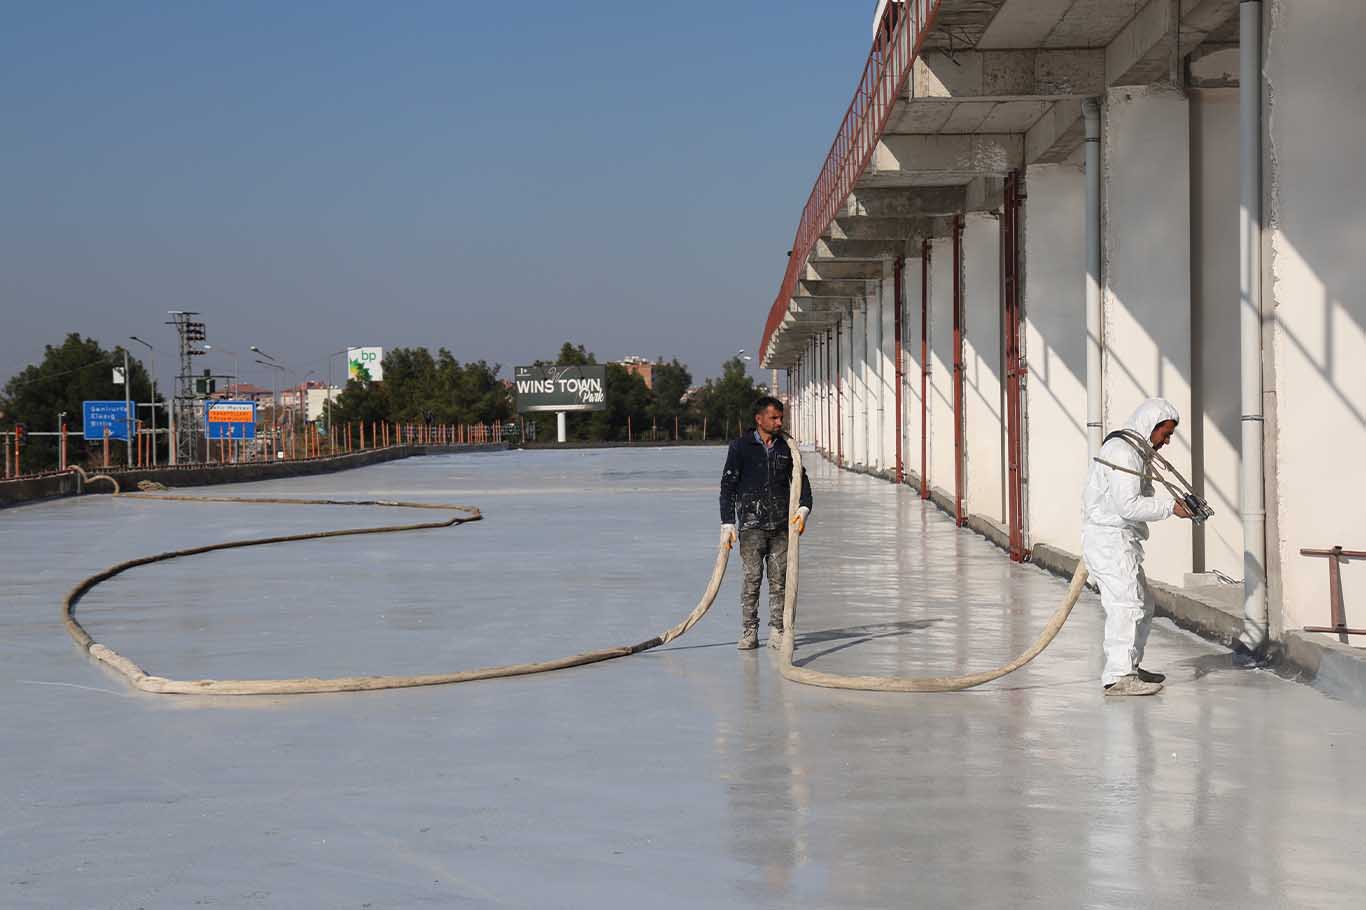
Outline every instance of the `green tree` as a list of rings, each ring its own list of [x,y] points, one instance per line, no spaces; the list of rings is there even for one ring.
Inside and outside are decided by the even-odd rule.
[[[634,434],[638,439],[640,433],[647,428],[652,404],[652,396],[642,377],[630,372],[620,364],[610,363],[606,365],[604,390],[606,409],[590,413],[587,423],[587,438],[599,440],[625,441],[628,437],[628,419],[632,422]]]
[[[125,396],[124,386],[113,382],[113,369],[123,367],[124,348],[120,346],[106,352],[95,339],[84,338],[78,333],[69,333],[60,346],[47,345],[42,362],[27,367],[8,381],[0,395],[0,418],[9,430],[16,423],[22,423],[32,433],[58,430],[58,413],[66,412],[68,429],[76,434],[82,430],[82,402],[86,400],[122,400]],[[25,472],[56,468],[59,461],[56,438],[30,436],[23,452],[21,467]],[[153,401],[151,378],[139,360],[130,353],[128,359],[131,382],[129,393],[134,402],[144,403]],[[79,449],[74,446],[68,453],[72,461],[78,461]],[[122,443],[114,442],[111,451],[122,455]],[[139,415],[148,420],[147,409],[142,408]]]
[[[687,367],[674,358],[671,362],[665,363],[661,358],[654,364],[652,376],[653,388],[653,403],[651,409],[651,417],[658,422],[659,427],[671,434],[675,417],[681,422],[687,411],[687,406],[683,399],[692,383],[692,377]]]
[[[698,396],[698,407],[707,420],[709,435],[718,434],[723,438],[737,435],[753,425],[752,405],[755,399],[768,391],[764,386],[755,384],[741,359],[737,355],[724,362],[722,376],[717,379],[708,379]]]

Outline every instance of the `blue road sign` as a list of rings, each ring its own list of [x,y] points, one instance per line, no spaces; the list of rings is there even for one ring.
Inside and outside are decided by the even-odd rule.
[[[129,407],[124,401],[82,401],[83,432],[85,440],[103,440],[104,432],[108,428],[110,439],[128,440],[131,420]]]
[[[206,435],[209,440],[231,439],[238,440],[255,438],[256,416],[256,403],[252,401],[224,401],[206,401],[205,408],[205,419]]]

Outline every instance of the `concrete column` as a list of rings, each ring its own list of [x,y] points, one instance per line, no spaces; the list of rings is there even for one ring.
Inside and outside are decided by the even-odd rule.
[[[840,463],[845,466],[854,464],[854,314],[850,308],[844,315],[840,333],[840,380],[844,388],[844,394],[840,400],[840,433],[843,444],[844,457]]]
[[[955,439],[953,379],[953,313],[954,261],[952,239],[945,238],[931,241],[931,253],[929,318],[930,376],[929,401],[929,462],[928,471],[930,484],[952,500],[955,487]]]
[[[1182,427],[1164,454],[1188,478],[1191,464],[1191,362],[1190,181],[1189,107],[1185,94],[1162,87],[1112,89],[1106,99],[1103,130],[1104,175],[1103,276],[1103,360],[1106,433],[1121,426],[1141,400],[1158,395],[1171,401],[1183,416]],[[1151,578],[1179,583],[1192,566],[1191,523],[1173,520],[1153,527],[1144,568]]]
[[[965,510],[1006,526],[1007,492],[1002,357],[1000,264],[1001,238],[999,218],[992,214],[970,212],[966,217],[963,237],[964,277],[964,403],[966,411],[965,456]]]
[[[1329,624],[1329,576],[1323,559],[1301,557],[1299,548],[1366,548],[1366,457],[1366,293],[1366,260],[1359,241],[1366,229],[1361,202],[1360,149],[1366,147],[1366,117],[1361,117],[1363,60],[1359,40],[1366,26],[1366,5],[1348,0],[1332,0],[1314,5],[1275,0],[1263,5],[1268,34],[1264,47],[1265,105],[1274,105],[1274,115],[1264,117],[1265,141],[1262,187],[1265,194],[1263,295],[1264,331],[1263,389],[1266,430],[1267,564],[1272,630]],[[1366,565],[1356,561],[1341,567],[1347,626],[1366,628]],[[1359,648],[1366,639],[1353,635],[1351,643]]]
[[[854,306],[851,316],[851,440],[850,464],[858,466],[867,465],[867,434],[868,402],[866,377],[867,357],[867,302],[865,298]]]
[[[895,358],[897,354],[895,346],[895,261],[885,259],[882,284],[881,343],[879,347],[881,409],[879,459],[881,469],[891,472],[895,471],[896,398],[895,394],[896,370]]]
[[[922,355],[922,297],[924,282],[928,279],[923,270],[921,244],[917,241],[909,246],[904,279],[905,304],[903,314],[904,377],[903,402],[903,456],[908,477],[918,486],[922,472],[922,443],[927,439],[922,418],[922,376],[925,365]]]
[[[871,471],[882,469],[880,440],[883,408],[881,377],[881,341],[882,307],[881,282],[876,286],[872,287],[868,296],[868,307],[866,315],[866,337],[865,380],[868,408],[866,454],[865,463]]]
[[[1088,467],[1088,445],[1085,416],[1087,410],[1085,307],[1085,178],[1081,164],[1030,166],[1026,176],[1028,195],[1022,211],[1024,352],[1027,374],[1023,395],[1026,419],[1025,446],[1025,514],[1026,544],[1047,543],[1078,553],[1081,532],[1079,499]]]

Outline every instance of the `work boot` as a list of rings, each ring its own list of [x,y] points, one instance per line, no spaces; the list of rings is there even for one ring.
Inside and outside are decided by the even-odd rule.
[[[1109,696],[1147,696],[1154,695],[1161,691],[1163,687],[1161,683],[1144,681],[1136,674],[1129,674],[1104,687],[1104,695]]]
[[[1134,672],[1140,680],[1147,683],[1163,683],[1166,677],[1164,673],[1150,671],[1146,670],[1141,667],[1137,667]]]
[[[757,649],[758,645],[757,630],[752,628],[747,628],[743,630],[737,645],[738,650],[744,651]]]
[[[768,646],[775,651],[781,651],[783,644],[783,630],[770,628],[768,639]]]

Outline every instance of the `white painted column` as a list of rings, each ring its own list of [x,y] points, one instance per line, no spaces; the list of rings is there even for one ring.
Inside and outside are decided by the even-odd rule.
[[[953,246],[951,238],[932,240],[931,251],[929,322],[930,326],[929,449],[929,483],[952,499],[955,491],[955,441],[953,379]]]
[[[867,419],[868,405],[866,375],[867,347],[866,325],[867,303],[866,299],[855,303],[851,319],[851,380],[852,423],[850,464],[858,466],[865,465],[867,460]]]
[[[1031,166],[1027,172],[1028,197],[1022,211],[1024,353],[1028,375],[1022,392],[1027,422],[1025,437],[1025,499],[1027,544],[1048,543],[1073,553],[1080,553],[1080,498],[1089,464],[1086,424],[1087,400],[1087,338],[1082,317],[1086,304],[1085,179],[1082,167],[1072,164]]]
[[[843,458],[842,463],[846,465],[853,464],[854,397],[853,382],[854,369],[853,364],[853,310],[849,307],[842,322],[840,361],[844,394],[841,400],[841,413]]]
[[[885,415],[885,398],[883,394],[882,371],[882,329],[884,305],[883,282],[879,282],[869,297],[870,305],[867,322],[868,330],[868,374],[870,410],[868,449],[868,465],[870,469],[880,471],[885,467],[882,456],[882,428]]]
[[[908,256],[903,280],[906,298],[903,314],[904,381],[903,400],[903,456],[908,476],[913,476],[918,484],[922,471],[921,453],[924,430],[922,423],[922,376],[924,365],[921,353],[922,323],[922,295],[924,283],[927,277],[924,273],[920,242],[915,242]]]
[[[881,411],[881,423],[879,436],[880,466],[884,471],[895,472],[896,401],[895,388],[896,379],[895,292],[895,262],[887,259],[884,263],[882,298],[881,344],[879,348]]]
[[[1001,244],[1000,220],[993,214],[971,212],[966,216],[963,240],[964,273],[964,404],[966,413],[965,430],[965,510],[1004,525],[1007,520],[1007,491],[1002,359],[1000,262]]]
[[[1121,426],[1142,399],[1156,396],[1170,400],[1183,417],[1182,426],[1163,454],[1188,478],[1191,464],[1191,362],[1190,181],[1189,107],[1185,94],[1161,87],[1111,89],[1105,104],[1103,132],[1104,167],[1103,358],[1106,432]],[[1192,563],[1191,523],[1174,520],[1155,524],[1146,549],[1145,570],[1150,578],[1180,584]]]

